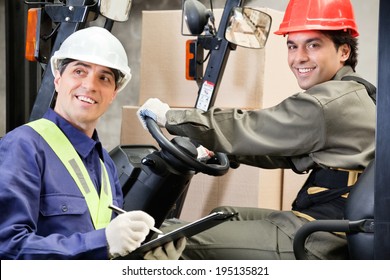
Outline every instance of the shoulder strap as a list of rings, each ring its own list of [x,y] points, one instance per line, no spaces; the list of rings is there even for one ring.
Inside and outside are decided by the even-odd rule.
[[[376,87],[366,80],[362,78],[355,76],[349,75],[351,76],[345,76],[340,80],[350,80],[355,81],[364,85],[369,95],[375,104],[376,104]]]

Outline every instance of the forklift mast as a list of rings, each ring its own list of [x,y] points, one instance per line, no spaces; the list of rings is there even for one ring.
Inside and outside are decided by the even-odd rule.
[[[48,108],[52,106],[55,92],[54,85],[54,78],[51,72],[49,60],[51,56],[68,36],[74,32],[85,27],[90,22],[96,19],[99,15],[99,5],[102,1],[92,0],[58,0],[32,1],[6,1],[5,7],[6,23],[6,132],[29,121],[41,118]],[[32,35],[28,33],[35,33],[40,37],[34,38],[37,42],[36,57],[29,57],[30,61],[25,58],[25,38]],[[30,8],[34,8],[38,12],[36,30],[28,28],[28,21]],[[107,18],[104,27],[111,31],[113,20]],[[43,54],[37,53],[45,50],[49,52]],[[39,42],[44,47],[39,51]],[[121,0],[122,3],[130,0]]]
[[[53,43],[52,41],[51,55],[57,50],[58,50],[63,41],[71,34],[80,29],[84,28],[88,22],[97,18],[98,14],[97,3],[93,0],[69,0],[66,5],[45,5],[44,10],[50,17],[52,22],[57,23],[57,30]],[[52,105],[55,92],[54,85],[54,76],[52,75],[50,63],[47,63],[41,80],[41,84],[37,95],[29,119],[29,121],[35,120],[41,118],[48,108]]]

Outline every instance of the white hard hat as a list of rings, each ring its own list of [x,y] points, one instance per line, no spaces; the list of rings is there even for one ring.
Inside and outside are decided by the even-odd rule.
[[[54,76],[55,70],[59,70],[59,67],[63,59],[73,59],[92,63],[115,69],[120,71],[122,77],[117,81],[117,88],[118,92],[122,90],[131,79],[131,71],[128,65],[128,61],[125,49],[119,40],[107,30],[101,27],[94,26],[76,31],[67,38],[64,41],[60,47],[51,58],[51,68]]]

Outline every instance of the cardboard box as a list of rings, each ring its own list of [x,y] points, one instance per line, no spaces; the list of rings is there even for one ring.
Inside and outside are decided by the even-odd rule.
[[[191,181],[183,209],[182,208],[181,218],[188,221],[192,221],[208,214],[214,208],[223,205],[254,207],[259,207],[277,209],[281,208],[282,170],[266,170],[244,165],[242,165],[237,169],[230,169],[228,173],[220,177],[215,177],[203,174],[196,174]],[[135,106],[124,106],[122,110],[121,145],[152,145],[158,147],[157,143],[149,133],[141,125],[136,114],[139,107]],[[172,137],[167,133],[165,129],[161,129],[168,138]]]
[[[265,49],[253,49],[238,47],[235,51],[231,51],[229,57],[216,100],[215,105],[219,107],[264,108],[270,101],[274,104],[279,102],[288,95],[295,92],[293,87],[297,88],[296,82],[287,65],[287,50],[285,38],[273,34],[282,20],[283,12],[265,8],[258,8],[271,15],[272,19],[271,31]],[[172,107],[194,107],[198,92],[198,87],[195,81],[189,81],[185,79],[185,57],[186,41],[195,37],[181,36],[181,10],[177,11],[143,11],[141,51],[141,75],[139,104],[143,104],[149,97],[158,97]],[[217,27],[223,9],[214,9]]]

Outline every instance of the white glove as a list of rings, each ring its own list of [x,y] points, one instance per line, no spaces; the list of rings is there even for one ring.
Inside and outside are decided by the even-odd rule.
[[[145,239],[148,234],[150,230],[154,225],[154,219],[148,214],[142,211],[131,211],[119,215],[110,222],[107,226],[105,230],[109,251],[109,256],[113,258],[126,255],[138,248]]]
[[[148,252],[144,255],[144,259],[147,260],[178,260],[180,257],[185,248],[186,244],[186,239],[187,238],[183,237],[176,242],[176,247],[173,241],[170,242],[162,246],[155,248],[155,249]]]
[[[156,98],[150,98],[138,109],[137,114],[138,117],[140,121],[144,128],[145,129],[147,129],[145,118],[147,116],[155,120],[160,127],[164,127],[166,123],[166,112],[171,109],[170,108],[168,104],[164,103],[158,99]]]
[[[203,146],[201,145],[200,144],[197,148],[198,155],[197,158],[198,161],[205,162],[214,156],[214,152],[209,150]]]

